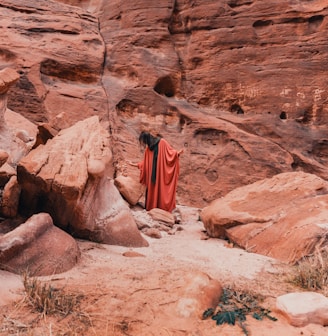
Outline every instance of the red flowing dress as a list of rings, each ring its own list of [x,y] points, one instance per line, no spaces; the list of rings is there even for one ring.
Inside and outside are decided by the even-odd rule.
[[[179,172],[179,159],[178,152],[170,146],[170,145],[163,137],[158,144],[158,151],[156,175],[156,180],[154,184],[151,180],[152,170],[154,151],[152,151],[147,147],[145,151],[143,160],[138,165],[140,172],[140,182],[146,186],[146,202],[145,206],[147,211],[148,211],[154,208],[159,208],[171,212],[176,206],[176,191]]]

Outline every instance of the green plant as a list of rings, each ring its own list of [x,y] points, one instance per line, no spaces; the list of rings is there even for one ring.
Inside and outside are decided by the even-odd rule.
[[[273,321],[277,320],[276,318],[270,315],[271,311],[260,306],[259,307],[258,301],[262,298],[258,295],[255,295],[248,292],[241,292],[233,290],[229,288],[224,288],[218,304],[216,308],[210,308],[204,311],[203,315],[203,319],[206,319],[210,317],[215,320],[217,325],[220,325],[226,323],[232,325],[238,324],[241,328],[245,335],[250,335],[245,325],[246,317],[248,315],[252,315],[252,317],[258,320],[262,320],[265,316]]]

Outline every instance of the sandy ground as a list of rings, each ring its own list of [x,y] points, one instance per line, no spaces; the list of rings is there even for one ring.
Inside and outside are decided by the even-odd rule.
[[[259,321],[247,316],[246,324],[249,335],[258,336],[286,335],[291,336],[301,335],[310,336],[328,335],[328,328],[313,324],[300,328],[290,326],[286,318],[274,309],[276,297],[291,291],[301,291],[286,281],[286,275],[290,271],[289,267],[269,258],[260,255],[249,253],[236,247],[230,247],[225,240],[208,239],[199,218],[197,209],[180,206],[182,221],[172,232],[161,231],[162,235],[160,239],[146,237],[150,245],[145,248],[130,248],[106,245],[83,241],[78,241],[82,253],[80,262],[70,271],[49,277],[39,277],[40,281],[51,282],[52,286],[81,296],[81,304],[67,316],[48,315],[44,316],[27,305],[21,277],[8,272],[0,271],[1,295],[0,299],[1,317],[0,335],[98,335],[164,336],[176,335],[207,336],[218,335],[237,336],[245,334],[239,326],[225,325],[217,326],[212,319],[202,320],[201,315],[208,306],[202,306],[208,298],[206,287],[219,282],[223,287],[229,286],[241,291],[253,291],[264,296],[263,306],[271,310],[277,321],[266,319]],[[204,282],[200,293],[196,293],[195,288],[191,286],[198,279]],[[147,215],[139,210],[135,215],[139,219]]]

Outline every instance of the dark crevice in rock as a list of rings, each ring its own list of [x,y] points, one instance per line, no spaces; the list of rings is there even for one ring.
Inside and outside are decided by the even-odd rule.
[[[207,179],[210,183],[213,183],[217,181],[218,179],[218,174],[217,170],[213,168],[210,168],[205,171],[205,175]]]
[[[205,129],[200,129],[196,130],[194,134],[194,138],[198,139],[201,143],[202,142],[203,146],[215,146],[223,143],[226,142],[227,138],[227,132],[220,130],[207,128]]]
[[[303,124],[308,124],[314,121],[315,118],[314,113],[312,107],[307,108],[309,109],[304,110],[303,115],[300,117],[295,120]]]
[[[235,8],[245,6],[249,6],[253,4],[253,1],[249,0],[230,0],[232,1],[228,1],[227,5],[231,8]]]
[[[96,72],[87,64],[78,64],[80,65],[72,64],[65,64],[52,59],[47,59],[40,63],[40,72],[42,75],[46,75],[72,81],[79,81],[85,83],[93,83],[98,82],[98,72]]]
[[[17,6],[7,6],[0,4],[0,8],[5,8],[18,12],[22,13],[27,14],[35,13],[39,11],[42,11],[42,9],[28,8],[27,7],[21,8]]]
[[[14,52],[13,54],[13,52],[9,50],[4,48],[0,48],[0,58],[4,60],[5,61],[10,61],[16,59],[16,56]]]
[[[324,19],[324,16],[322,15],[317,15],[310,17],[308,21],[311,27],[315,28],[319,27],[322,23]]]
[[[273,25],[273,21],[271,20],[258,20],[254,22],[253,25],[254,28],[261,28],[266,27],[272,25]]]
[[[244,114],[244,111],[239,104],[232,104],[230,108],[230,112],[234,113],[234,112],[238,114]]]
[[[321,139],[313,142],[312,147],[312,149],[310,153],[311,154],[314,156],[315,160],[319,162],[320,164],[327,165],[328,163],[328,139]]]
[[[192,65],[191,69],[193,70],[197,68],[197,67],[202,65],[204,61],[204,59],[200,57],[193,57],[191,60]]]
[[[281,118],[279,119],[286,120],[287,118],[287,113],[284,111],[281,112],[279,117]]]
[[[74,31],[61,29],[60,30],[52,28],[30,28],[26,30],[30,32],[43,33],[58,33],[70,35],[79,35],[79,33],[78,31]]]
[[[138,110],[138,104],[135,102],[129,99],[123,99],[116,105],[116,109],[118,113],[118,115],[124,115],[125,117],[129,117],[131,118],[135,115]]]
[[[171,97],[175,96],[176,91],[174,83],[171,77],[169,76],[164,76],[166,77],[159,78],[156,83],[154,87],[154,91],[161,95],[165,95],[167,97]]]
[[[19,81],[8,91],[8,108],[16,112],[21,114],[28,119],[37,122],[46,122],[46,116],[40,116],[39,111],[45,111],[43,100],[39,98],[33,83],[29,79],[25,73],[21,73]]]
[[[301,17],[292,17],[288,18],[284,18],[280,19],[277,23],[282,24],[296,24],[303,23],[308,21],[307,18]]]

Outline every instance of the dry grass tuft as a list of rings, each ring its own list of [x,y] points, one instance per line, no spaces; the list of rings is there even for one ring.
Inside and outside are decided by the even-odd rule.
[[[290,282],[302,288],[309,290],[316,291],[320,291],[324,293],[322,294],[328,295],[328,247],[321,249],[322,250],[317,249],[313,255],[304,258],[295,266],[294,271],[291,277]]]
[[[44,315],[56,314],[66,316],[72,312],[76,311],[83,297],[83,294],[71,294],[65,293],[64,289],[58,289],[54,287],[49,283],[43,283],[35,278],[31,278],[26,272],[23,277],[23,282],[26,295],[25,301],[38,312]]]
[[[64,288],[56,288],[51,284],[51,280],[42,282],[36,278],[30,277],[28,273],[24,273],[22,277],[24,288],[24,298],[13,304],[3,307],[0,319],[0,335],[24,335],[28,336],[37,335],[44,335],[73,336],[95,334],[89,330],[93,330],[93,321],[90,316],[82,307],[87,299],[86,295],[75,292],[69,292]]]

